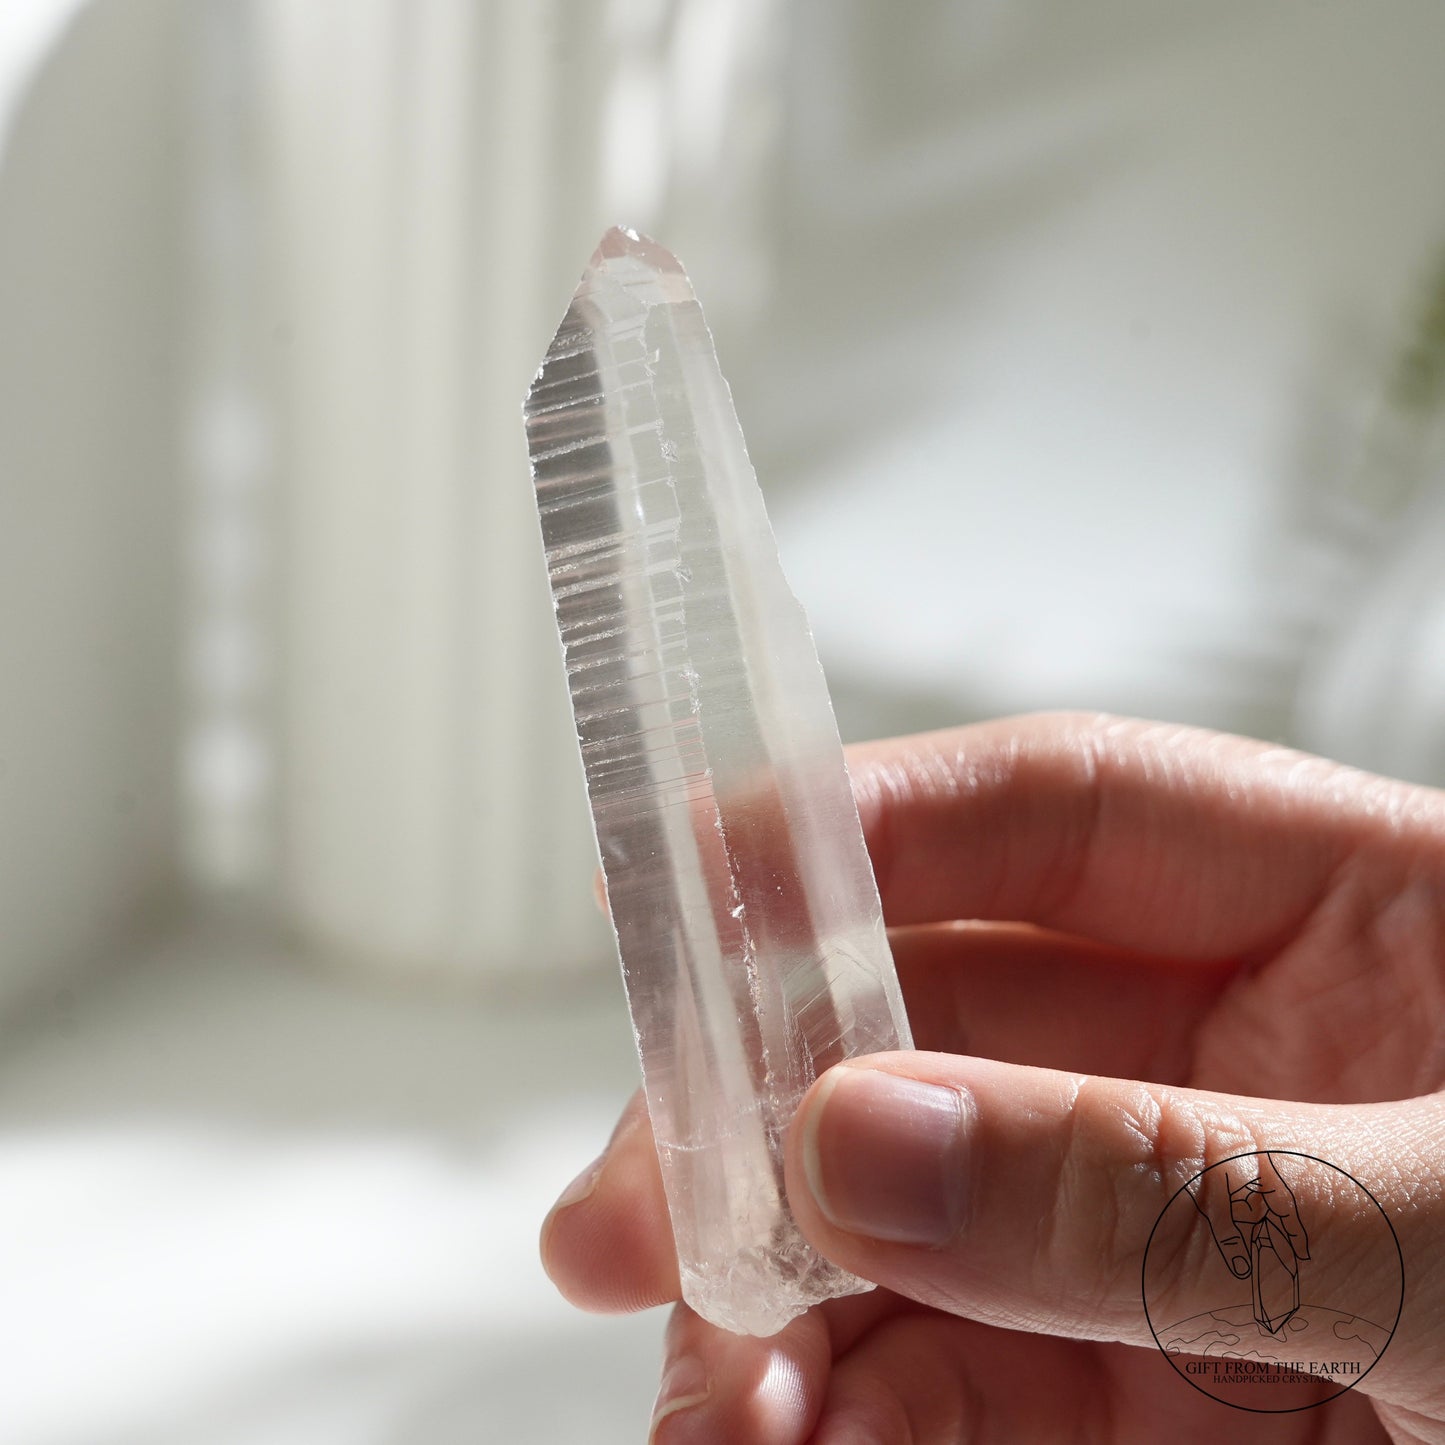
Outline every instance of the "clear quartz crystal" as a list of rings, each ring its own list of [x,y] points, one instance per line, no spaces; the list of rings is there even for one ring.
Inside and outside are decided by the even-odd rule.
[[[782,1139],[801,1097],[821,1071],[846,1057],[912,1045],[823,673],[802,611],[785,582],[762,498],[710,335],[688,279],[673,255],[644,236],[614,228],[595,252],[526,399],[527,433],[546,555],[585,772],[687,1302],[708,1320],[733,1331],[767,1336],[815,1303],[872,1287],[821,1257],[800,1235],[783,1192]]]

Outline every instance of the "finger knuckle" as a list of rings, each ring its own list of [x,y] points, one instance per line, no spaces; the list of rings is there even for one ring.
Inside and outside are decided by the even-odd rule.
[[[1100,1319],[1136,1300],[1142,1259],[1155,1223],[1176,1193],[1212,1164],[1258,1147],[1249,1123],[1212,1102],[1207,1107],[1191,1091],[1087,1077],[1079,1085],[1058,1159],[1056,1189],[1039,1258],[1043,1269],[1059,1279],[1086,1280],[1095,1297],[1083,1303]],[[1202,1270],[1207,1262],[1202,1258],[1178,1262],[1182,1271]],[[1068,1267],[1082,1258],[1090,1261],[1087,1271]],[[1126,1335],[1133,1319],[1117,1322]]]

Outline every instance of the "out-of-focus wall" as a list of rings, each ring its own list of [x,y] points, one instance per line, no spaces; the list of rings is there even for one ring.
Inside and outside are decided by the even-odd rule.
[[[99,0],[53,58],[21,118],[0,188],[0,987],[97,948],[166,887],[179,854],[193,895],[244,897],[318,953],[407,977],[553,982],[611,958],[587,885],[594,857],[543,577],[518,409],[528,380],[596,236],[615,221],[647,228],[684,257],[709,314],[795,587],[812,616],[845,732],[859,737],[1047,706],[1100,707],[1273,735],[1419,780],[1439,778],[1442,464],[1424,443],[1441,419],[1410,418],[1411,464],[1373,486],[1367,453],[1424,268],[1445,237],[1445,191],[1427,145],[1445,116],[1432,58],[1445,40],[1445,10],[1417,0],[1280,5],[963,3],[908,12],[847,0]]]
[[[1425,647],[1418,620],[1442,615],[1442,462],[1418,456],[1420,506],[1390,508],[1367,497],[1369,458],[1401,350],[1414,344],[1445,235],[1445,173],[1434,155],[1445,117],[1437,60],[1445,46],[1445,7],[1416,0],[1327,0],[1269,5],[1150,0],[886,7],[859,0],[793,0],[782,175],[771,220],[776,298],[766,334],[739,348],[719,317],[719,338],[792,581],[810,609],[843,727],[858,737],[1042,708],[1101,708],[1280,738],[1418,781],[1441,781],[1438,641]],[[721,234],[690,249],[700,286],[728,250]],[[1333,688],[1300,685],[1321,667],[1339,676]],[[1369,624],[1343,657],[1340,642],[1368,610]],[[1401,575],[1404,542],[1421,554]]]
[[[169,892],[173,874],[177,552],[177,516],[174,462],[178,245],[177,5],[171,0],[120,0],[84,13],[38,74],[8,141],[0,174],[0,1010],[42,987],[53,1003],[68,971],[108,949]]]
[[[590,897],[595,857],[542,559],[521,423],[521,399],[598,232],[593,132],[608,61],[600,7],[379,0],[261,0],[253,7],[261,194],[274,264],[265,317],[287,340],[272,355],[277,407],[279,595],[272,635],[276,671],[277,907],[289,930],[331,960],[402,976],[472,980],[553,977],[608,960],[612,948]]]

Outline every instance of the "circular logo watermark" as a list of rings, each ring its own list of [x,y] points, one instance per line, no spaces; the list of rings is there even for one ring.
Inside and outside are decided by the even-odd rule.
[[[1237,1155],[1203,1170],[1178,1191],[1162,1211],[1150,1235],[1143,1264],[1143,1301],[1151,1331],[1162,1353],[1183,1380],[1218,1401],[1245,1410],[1274,1413],[1313,1408],[1355,1387],[1379,1360],[1396,1330],[1403,1297],[1403,1259],[1393,1227],[1372,1194],[1341,1168],[1315,1157],[1289,1150]]]

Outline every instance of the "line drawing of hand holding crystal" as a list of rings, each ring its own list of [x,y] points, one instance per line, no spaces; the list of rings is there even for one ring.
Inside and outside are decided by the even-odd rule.
[[[1278,1337],[1300,1306],[1299,1265],[1310,1258],[1308,1238],[1293,1192],[1279,1172],[1277,1161],[1269,1152],[1243,1156],[1205,1172],[1188,1187],[1195,1206],[1207,1222],[1224,1263],[1237,1279],[1251,1279],[1254,1318],[1262,1334]]]

